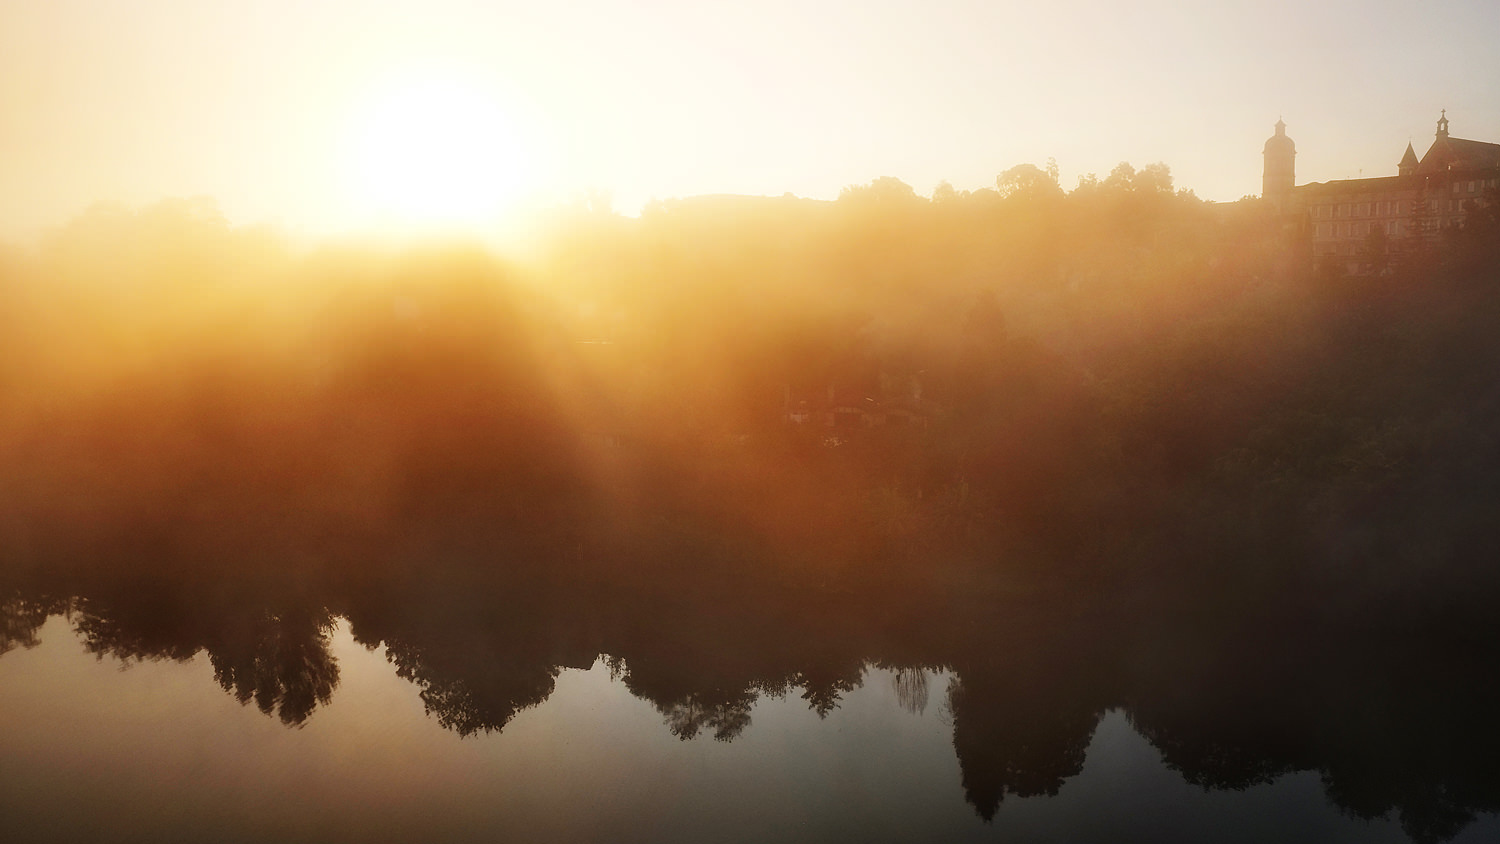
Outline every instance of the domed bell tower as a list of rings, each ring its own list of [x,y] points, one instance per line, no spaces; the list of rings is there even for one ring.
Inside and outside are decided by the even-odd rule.
[[[1278,211],[1286,211],[1295,182],[1294,171],[1295,144],[1285,133],[1286,124],[1279,118],[1275,126],[1275,134],[1265,142],[1263,153],[1263,198],[1270,200]]]

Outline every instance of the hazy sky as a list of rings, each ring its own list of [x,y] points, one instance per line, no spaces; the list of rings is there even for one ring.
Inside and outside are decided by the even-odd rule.
[[[1392,174],[1408,140],[1425,152],[1440,108],[1447,108],[1454,136],[1500,142],[1500,3],[1495,0],[1262,2],[1049,2],[770,0],[739,4],[597,0],[534,2],[291,0],[225,3],[191,0],[0,0],[0,234],[21,237],[66,220],[98,199],[140,204],[166,196],[213,195],[234,222],[270,221],[310,233],[358,226],[414,189],[379,176],[438,143],[446,166],[472,170],[476,148],[494,149],[489,177],[508,205],[541,190],[544,200],[594,188],[612,191],[618,208],[632,212],[646,199],[709,193],[783,194],[833,198],[842,186],[894,175],[927,195],[939,180],[977,189],[1014,164],[1057,158],[1065,189],[1086,172],[1105,174],[1119,161],[1168,163],[1179,186],[1221,201],[1260,191],[1261,145],[1281,115],[1298,146],[1297,182]],[[388,139],[425,120],[439,137]],[[431,94],[449,105],[410,114],[410,100]],[[487,116],[471,124],[440,110],[471,107]]]

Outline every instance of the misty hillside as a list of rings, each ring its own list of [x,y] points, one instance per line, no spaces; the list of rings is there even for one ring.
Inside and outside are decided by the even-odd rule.
[[[292,245],[269,229],[229,227],[210,200],[175,200],[136,210],[100,205],[30,249],[0,253],[0,561],[20,572],[83,565],[107,548],[203,568],[267,559],[356,568],[369,559],[453,555],[495,566],[676,565],[747,567],[822,586],[848,577],[904,577],[938,564],[983,589],[1072,589],[1150,602],[1184,589],[1210,589],[1245,603],[1354,614],[1374,602],[1427,618],[1464,610],[1496,585],[1486,558],[1500,495],[1500,227],[1492,213],[1383,273],[1348,278],[1311,262],[1306,243],[1258,200],[1216,205],[1174,189],[1166,166],[1121,167],[1065,193],[1047,171],[1022,164],[977,193],[942,187],[929,200],[893,178],[848,187],[837,201],[722,196],[655,202],[634,219],[587,207],[559,213],[525,253],[504,258],[470,246]]]

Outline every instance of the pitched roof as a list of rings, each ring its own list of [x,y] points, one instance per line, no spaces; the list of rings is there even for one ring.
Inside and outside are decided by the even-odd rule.
[[[1437,173],[1453,169],[1467,170],[1500,168],[1500,144],[1439,136],[1422,159],[1416,172],[1424,175]]]
[[[1404,155],[1399,163],[1398,167],[1404,170],[1409,167],[1416,167],[1419,163],[1411,143],[1409,142]]]
[[[1343,194],[1355,192],[1370,192],[1392,190],[1416,187],[1421,182],[1414,182],[1408,177],[1398,175],[1344,180],[1337,180],[1321,183],[1310,183],[1297,187],[1296,191],[1303,194]]]

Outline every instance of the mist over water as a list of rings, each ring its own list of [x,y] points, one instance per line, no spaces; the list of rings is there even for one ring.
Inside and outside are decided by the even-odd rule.
[[[621,718],[652,741],[742,748],[777,795],[798,779],[768,762],[803,741],[826,748],[808,788],[853,765],[865,786],[909,762],[946,783],[948,809],[911,809],[963,833],[1058,832],[1038,800],[1065,800],[1101,747],[1139,740],[1142,776],[1206,795],[1292,793],[1284,811],[1360,822],[1394,840],[1449,841],[1500,810],[1492,552],[1499,472],[1499,221],[1481,213],[1434,250],[1411,250],[1389,273],[1347,278],[1318,265],[1262,202],[1209,205],[1174,189],[1166,166],[1122,167],[1067,194],[1042,167],[1014,167],[989,191],[919,195],[892,178],[852,187],[831,204],[786,198],[705,197],[654,204],[636,220],[585,206],[557,216],[524,254],[498,256],[469,245],[292,247],[270,231],[229,227],[209,200],[93,210],[35,247],[0,253],[0,665],[43,655],[62,667],[69,633],[103,662],[198,671],[133,712],[202,700],[221,710],[179,740],[201,749],[224,731],[269,729],[290,749],[355,695],[407,708],[365,723],[374,748],[437,743],[462,757],[537,718],[598,733],[594,718]],[[28,662],[80,717],[110,708],[88,684]],[[879,757],[832,742],[827,725],[859,718],[861,735],[892,735],[901,749]],[[821,804],[788,806],[803,827],[844,835],[854,822]],[[48,763],[129,770],[96,744],[80,743]],[[658,828],[687,838],[693,809],[656,803]],[[679,778],[682,760],[660,750],[653,775]],[[312,809],[276,831],[306,834],[320,823]],[[728,802],[703,809],[711,827],[734,816]],[[590,678],[567,707],[558,698],[579,672]],[[337,751],[308,738],[301,765]],[[610,837],[608,829],[571,827],[556,837]],[[918,741],[901,717],[939,724]],[[184,830],[215,815],[181,808]],[[607,768],[622,789],[641,773]],[[785,747],[756,737],[769,721]]]

